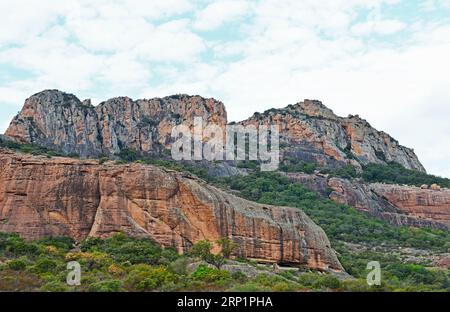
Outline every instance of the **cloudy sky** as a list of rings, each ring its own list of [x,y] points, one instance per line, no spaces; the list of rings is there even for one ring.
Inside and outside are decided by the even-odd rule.
[[[378,129],[388,132],[404,145],[414,148],[429,172],[450,178],[450,0],[261,0],[257,1],[229,0],[163,0],[159,1],[121,0],[111,1],[1,0],[0,8],[0,133],[4,132],[10,120],[20,109],[26,97],[42,90],[55,88],[75,94],[81,99],[90,98],[96,103],[115,96],[127,95],[133,98],[148,98],[179,93],[197,94],[222,100],[226,104],[230,120],[242,120],[254,112],[298,102],[306,98],[321,100],[339,115],[358,114]]]

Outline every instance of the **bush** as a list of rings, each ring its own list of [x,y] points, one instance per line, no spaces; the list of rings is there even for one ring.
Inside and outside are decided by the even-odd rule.
[[[230,278],[230,274],[228,271],[220,270],[213,268],[211,268],[205,265],[199,265],[197,269],[193,272],[192,271],[191,277],[195,280],[197,280],[210,283],[213,282],[217,282],[226,280]]]
[[[323,287],[325,288],[332,289],[337,289],[341,288],[341,283],[338,278],[335,277],[331,275],[327,274],[327,275],[319,277],[313,284],[313,287],[319,289]]]
[[[27,261],[28,262],[26,257],[20,257],[22,258],[14,259],[8,262],[8,268],[15,271],[20,271],[25,269],[27,265]]]
[[[286,282],[277,282],[272,286],[272,290],[275,292],[284,292],[293,291],[294,289],[294,287]]]
[[[36,262],[34,266],[32,267],[32,271],[36,273],[45,273],[50,272],[48,273],[53,273],[56,271],[58,264],[56,261],[48,258],[39,258]]]
[[[75,241],[72,238],[68,237],[55,237],[53,238],[45,238],[37,241],[37,245],[38,244],[42,246],[53,246],[66,252],[67,252],[72,249]]]
[[[118,280],[106,280],[108,281],[103,281],[91,284],[88,289],[91,292],[118,292],[123,291],[123,285],[122,281]]]
[[[170,272],[164,267],[158,267],[154,268],[148,265],[144,264],[138,264],[133,267],[129,272],[127,280],[127,285],[132,289],[143,291],[150,291],[162,287],[166,285],[170,285],[177,281],[176,275]]]
[[[3,254],[7,256],[20,256],[24,255],[33,256],[39,254],[39,249],[36,244],[27,242],[18,235],[16,234],[0,233],[0,254]]]
[[[283,160],[282,164],[280,164],[279,170],[285,172],[301,172],[309,174],[312,174],[317,168],[316,164],[302,161],[297,160],[299,159],[289,157],[285,157]]]
[[[178,275],[187,275],[187,268],[189,261],[188,259],[184,257],[180,257],[169,264],[168,269],[171,272]]]
[[[51,281],[42,286],[40,290],[44,292],[66,292],[70,291],[70,289],[67,284],[57,281]]]
[[[102,252],[96,251],[91,252],[84,252],[70,253],[66,254],[65,261],[78,261],[82,264],[85,269],[90,270],[100,269],[101,270],[107,268],[112,264],[112,260],[109,254]]]
[[[248,277],[244,273],[240,271],[236,271],[231,274],[232,279],[240,283],[244,283],[248,281]]]
[[[269,287],[261,285],[254,281],[250,281],[241,285],[234,286],[231,290],[231,291],[238,292],[267,292],[273,290]]]
[[[100,239],[89,239],[82,243],[81,250],[86,251],[99,251],[110,254],[114,261],[123,262],[129,261],[132,264],[144,263],[151,264],[158,264],[162,254],[162,249],[152,241],[146,238],[131,238],[121,233],[114,235],[111,237],[104,240]],[[173,258],[173,251],[167,250],[164,254]]]

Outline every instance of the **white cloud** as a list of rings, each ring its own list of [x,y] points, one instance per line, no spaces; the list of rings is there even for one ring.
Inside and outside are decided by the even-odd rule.
[[[441,9],[441,8],[446,9],[450,8],[450,0],[424,0],[422,3],[422,8],[423,8],[428,11],[431,11]]]
[[[195,21],[193,25],[195,29],[202,30],[212,30],[226,23],[242,17],[249,13],[251,6],[251,1],[233,0],[220,0],[218,1],[214,1],[201,11],[197,13]]]
[[[409,25],[401,20],[402,16],[383,15],[383,6],[397,4],[400,0],[272,0],[250,1],[233,0],[201,1],[174,0],[166,1],[58,1],[44,0],[38,1],[1,1],[0,10],[8,13],[0,22],[0,63],[31,72],[31,76],[15,81],[3,82],[0,86],[0,125],[6,125],[14,112],[10,107],[20,107],[26,97],[43,89],[58,88],[75,94],[81,98],[92,97],[98,102],[112,96],[151,97],[179,93],[197,94],[222,100],[227,107],[230,120],[242,120],[254,112],[298,102],[306,98],[318,98],[340,115],[359,114],[376,127],[391,134],[403,144],[414,148],[425,165],[432,173],[450,176],[450,149],[448,120],[450,97],[448,93],[450,65],[450,25],[446,19],[419,19]],[[232,39],[218,37],[211,38],[221,26],[234,26],[240,33]],[[427,0],[430,8],[445,8],[449,0]],[[389,36],[401,32],[403,38]]]
[[[384,35],[388,35],[396,33],[406,28],[406,24],[397,20],[391,20],[385,19],[387,20],[373,20],[368,22],[362,23],[357,24],[352,27],[352,32],[357,35],[369,35],[373,33]]]

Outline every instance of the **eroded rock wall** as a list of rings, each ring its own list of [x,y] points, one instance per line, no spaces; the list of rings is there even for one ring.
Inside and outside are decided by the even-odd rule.
[[[15,232],[29,239],[34,239],[46,236],[68,235],[80,240],[89,236],[103,237],[119,231],[135,236],[149,236],[162,245],[174,247],[181,252],[187,251],[193,243],[203,239],[215,240],[224,236],[231,238],[239,244],[238,255],[264,262],[275,262],[321,270],[343,270],[324,231],[299,209],[261,205],[231,195],[191,176],[155,167],[136,164],[127,165],[101,164],[95,161],[27,156],[2,150],[0,154],[0,231]]]

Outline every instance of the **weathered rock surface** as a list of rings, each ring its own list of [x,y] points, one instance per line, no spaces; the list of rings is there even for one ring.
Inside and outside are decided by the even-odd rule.
[[[12,121],[5,135],[18,141],[33,143],[67,153],[75,153],[85,157],[116,154],[125,149],[131,149],[144,154],[160,153],[169,146],[172,128],[177,125],[182,124],[192,127],[194,117],[202,117],[205,126],[211,123],[224,127],[226,123],[226,112],[223,104],[213,99],[205,99],[199,96],[176,95],[171,97],[138,100],[134,101],[127,97],[113,98],[94,107],[89,100],[81,101],[73,95],[56,90],[46,90],[32,96],[26,100],[22,110]]]
[[[357,167],[361,164],[396,162],[409,169],[425,171],[413,150],[402,146],[394,139],[387,134],[376,130],[366,121],[357,116],[351,116],[344,118],[337,116],[319,101],[306,100],[294,105],[290,105],[282,109],[272,109],[262,113],[256,113],[250,118],[239,123],[243,125],[255,125],[253,126],[276,124],[280,126],[280,142],[284,155],[308,162],[313,162],[322,166],[335,167],[345,164],[351,164]]]
[[[383,198],[396,207],[403,213],[413,216],[421,221],[431,220],[446,225],[450,230],[450,189],[428,190],[424,190],[418,187],[410,186],[389,185],[376,183],[378,184],[371,184],[370,187],[372,191]]]
[[[27,99],[21,112],[14,118],[5,134],[18,141],[35,143],[67,153],[75,153],[85,157],[116,154],[125,149],[131,149],[144,154],[160,154],[166,148],[170,148],[172,127],[183,123],[192,129],[194,116],[202,117],[204,125],[214,124],[224,128],[227,123],[225,107],[221,102],[196,96],[181,95],[145,100],[133,100],[126,97],[113,98],[94,107],[89,100],[81,101],[73,95],[54,90],[47,90],[34,95]],[[276,124],[280,126],[282,155],[332,168],[350,164],[358,168],[367,163],[383,163],[394,161],[407,168],[421,171],[425,170],[412,150],[402,146],[395,140],[385,133],[372,128],[368,122],[356,116],[345,118],[338,117],[319,101],[306,101],[280,109],[272,109],[261,114],[256,112],[251,118],[238,123],[244,125]]]
[[[312,175],[304,174],[290,173],[285,175],[292,180],[303,184],[310,189],[325,197],[329,197],[333,201],[351,206],[372,216],[385,220],[394,225],[399,226],[403,226],[426,227],[440,229],[450,229],[450,189],[435,190],[429,189],[423,189],[419,187],[394,185],[377,183],[367,184],[360,181],[351,181],[339,178],[328,178],[321,175]]]
[[[33,239],[45,236],[68,235],[79,240],[91,236],[107,236],[119,230],[134,236],[149,236],[164,246],[172,246],[181,252],[187,251],[193,243],[203,239],[215,240],[224,236],[232,238],[239,246],[238,255],[264,262],[273,262],[324,270],[343,270],[322,229],[315,224],[299,209],[261,205],[233,196],[191,176],[155,167],[137,164],[127,165],[100,164],[96,161],[27,156],[0,149],[0,231],[15,232],[29,239]]]

